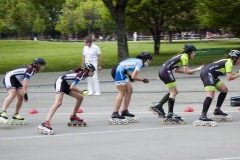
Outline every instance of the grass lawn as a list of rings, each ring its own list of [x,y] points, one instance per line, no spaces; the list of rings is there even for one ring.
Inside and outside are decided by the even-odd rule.
[[[19,66],[25,64],[30,64],[33,58],[38,57],[44,58],[46,60],[47,64],[43,72],[58,71],[64,71],[76,68],[78,66],[81,64],[82,55],[82,51],[84,44],[83,42],[57,42],[35,41],[0,40],[0,73],[2,74]],[[224,41],[211,41],[210,44],[207,40],[202,43],[198,41],[179,41],[171,43],[161,43],[160,55],[153,55],[154,59],[151,64],[151,66],[160,66],[169,58],[181,51],[185,43],[190,43],[194,44],[198,48],[226,48],[227,53],[232,49],[240,49],[240,41]],[[117,63],[117,42],[93,42],[99,46],[103,55],[103,68],[110,68]],[[128,45],[130,57],[134,57],[142,51],[147,51],[153,53],[154,42],[129,42]],[[207,64],[220,57],[218,56],[214,56],[206,58],[201,58],[196,56],[193,60],[190,60],[190,64]]]

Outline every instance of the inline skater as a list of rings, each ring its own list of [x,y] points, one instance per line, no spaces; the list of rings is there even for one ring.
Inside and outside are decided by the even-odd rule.
[[[206,92],[206,96],[205,100],[203,104],[202,114],[199,119],[201,121],[194,121],[194,125],[198,125],[198,123],[202,121],[206,121],[206,123],[203,122],[203,125],[207,124],[211,125],[210,121],[216,120],[217,121],[222,120],[226,120],[231,121],[233,117],[229,115],[221,110],[221,107],[226,97],[228,90],[226,86],[218,77],[226,74],[227,79],[230,81],[235,79],[239,77],[240,73],[238,72],[239,73],[233,75],[232,73],[232,69],[234,65],[238,65],[240,62],[240,51],[236,50],[231,50],[228,56],[212,63],[207,66],[201,71],[200,76],[204,86]],[[217,90],[220,92],[218,96],[216,107],[213,113],[214,115],[209,118],[207,117],[207,113],[213,99],[215,95],[215,90]]]
[[[113,68],[111,72],[113,78],[115,82],[116,87],[118,91],[118,94],[115,103],[114,109],[112,114],[111,119],[108,120],[108,124],[126,124],[129,122],[136,122],[139,120],[133,114],[129,113],[128,109],[131,98],[132,93],[133,91],[132,86],[130,82],[141,81],[144,83],[149,83],[148,79],[138,77],[138,74],[140,70],[144,67],[146,67],[150,64],[152,59],[153,59],[151,54],[147,52],[141,52],[140,54],[135,57],[137,58],[129,58],[125,60],[122,61]],[[119,115],[119,110],[122,102],[124,103],[121,115]],[[132,72],[132,74],[129,73]],[[124,118],[127,117],[127,119]]]
[[[50,124],[50,121],[56,111],[61,105],[63,100],[64,94],[66,94],[76,99],[76,102],[72,112],[72,115],[70,117],[70,122],[68,122],[68,126],[72,126],[70,125],[77,126],[87,126],[86,122],[84,122],[82,118],[77,117],[76,114],[81,105],[81,104],[83,100],[83,91],[78,89],[76,86],[79,82],[85,79],[90,76],[90,77],[94,75],[95,68],[93,64],[91,63],[85,63],[84,65],[84,69],[83,69],[79,67],[77,69],[69,71],[58,78],[55,83],[56,96],[55,97],[55,102],[49,111],[49,112],[45,121],[45,122],[40,125],[37,126],[36,129],[44,133],[51,134],[53,134],[53,130]]]
[[[8,121],[7,113],[7,109],[16,96],[17,98],[15,105],[15,110],[11,121],[10,119],[9,124],[26,124],[26,120],[19,115],[19,111],[22,106],[23,101],[26,102],[28,101],[28,83],[30,79],[34,74],[43,70],[46,63],[44,59],[40,58],[35,58],[30,65],[21,66],[11,71],[7,72],[3,80],[4,86],[5,86],[8,93],[8,95],[5,99],[3,104],[2,111],[0,114],[0,122],[5,123],[9,122]]]
[[[177,90],[176,82],[174,76],[172,72],[173,71],[177,73],[192,75],[193,74],[197,71],[199,71],[204,67],[203,65],[195,69],[190,70],[188,67],[188,62],[189,60],[194,58],[196,49],[194,45],[190,44],[185,44],[182,51],[178,54],[174,56],[163,64],[159,71],[159,77],[165,84],[169,91],[162,99],[160,102],[154,105],[149,105],[148,109],[151,111],[152,110],[154,111],[153,112],[158,114],[158,116],[163,118],[163,124],[166,124],[169,120],[169,123],[173,123],[177,122],[185,123],[185,119],[181,119],[181,117],[173,113],[174,104],[175,102],[175,98],[178,93],[178,88]],[[163,107],[163,104],[167,102],[168,100],[168,113],[166,117],[165,114]],[[183,68],[182,70],[180,67],[181,65]]]

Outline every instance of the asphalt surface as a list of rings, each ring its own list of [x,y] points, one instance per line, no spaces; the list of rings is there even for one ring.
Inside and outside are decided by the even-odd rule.
[[[117,90],[111,77],[109,69],[102,70],[99,74],[101,92],[101,96],[86,96],[81,107],[84,113],[77,114],[86,121],[88,125],[87,127],[68,127],[67,123],[75,101],[73,98],[65,95],[62,106],[58,109],[51,122],[54,131],[54,135],[46,135],[35,130],[35,127],[44,121],[50,108],[54,102],[54,78],[58,77],[62,73],[40,73],[32,77],[30,81],[30,85],[28,90],[29,102],[23,104],[20,114],[27,120],[27,125],[22,126],[18,125],[0,124],[0,150],[1,160],[17,159],[32,160],[76,159],[91,160],[107,160],[111,159],[122,160],[133,160],[164,159],[171,160],[175,159],[186,160],[232,159],[240,159],[240,155],[239,151],[240,147],[239,135],[240,127],[240,116],[238,108],[230,106],[230,98],[234,96],[239,96],[240,91],[239,84],[239,79],[232,81],[227,81],[226,77],[219,77],[230,90],[223,105],[222,110],[233,116],[233,120],[229,122],[218,122],[217,127],[193,126],[193,121],[198,119],[201,113],[202,108],[202,104],[205,98],[205,93],[204,88],[198,73],[191,75],[175,74],[179,93],[176,98],[174,112],[182,117],[186,118],[186,124],[163,125],[161,119],[148,110],[148,105],[158,102],[167,92],[165,85],[158,79],[158,71],[159,67],[147,67],[142,69],[139,76],[150,79],[150,83],[146,84],[139,82],[132,83],[134,92],[132,98],[129,108],[130,112],[136,115],[139,119],[139,123],[130,123],[126,125],[108,125],[107,122],[111,115],[117,94]],[[7,94],[2,84],[0,84],[0,99],[2,104]],[[216,91],[216,96],[213,101],[208,115],[211,115],[215,107],[218,93]],[[8,108],[8,117],[10,118],[14,110],[14,101]],[[86,80],[77,85],[81,89],[87,89]],[[183,112],[188,107],[192,107],[195,112]],[[28,114],[31,109],[36,109],[39,114]],[[236,73],[239,68],[235,67],[233,73]],[[167,112],[167,103],[163,107]],[[190,66],[190,68],[195,68],[198,66]],[[5,75],[0,75],[1,80]]]

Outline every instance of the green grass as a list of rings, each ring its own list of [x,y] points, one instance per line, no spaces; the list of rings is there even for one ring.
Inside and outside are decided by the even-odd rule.
[[[24,64],[30,64],[33,58],[38,57],[44,58],[48,64],[45,67],[44,72],[57,71],[64,71],[76,68],[78,66],[81,64],[82,56],[82,51],[84,44],[83,42],[55,42],[33,41],[24,41],[4,40],[0,40],[0,74],[4,73],[17,67]],[[179,41],[171,44],[167,43],[161,43],[160,55],[153,55],[154,60],[152,61],[151,66],[160,66],[168,59],[177,53],[181,51],[184,44],[186,43],[190,43],[194,44],[197,48],[226,48],[227,52],[231,49],[240,49],[240,41],[213,41],[210,43],[207,41],[201,43],[198,41]],[[100,47],[103,57],[103,68],[110,68],[117,63],[117,42],[94,42]],[[130,57],[134,57],[142,51],[147,51],[153,54],[153,50],[154,42],[129,42],[128,45]],[[205,64],[209,63],[219,57],[214,55],[213,57],[204,58],[196,57],[192,60],[190,60],[190,64]]]

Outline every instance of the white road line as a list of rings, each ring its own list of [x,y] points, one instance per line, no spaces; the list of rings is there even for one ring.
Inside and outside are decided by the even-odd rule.
[[[231,160],[240,159],[240,157],[233,157],[229,158],[224,158],[212,159],[207,159],[210,160]]]
[[[25,139],[41,138],[52,137],[60,137],[67,136],[84,135],[101,134],[108,133],[112,133],[129,132],[142,131],[155,130],[172,129],[183,128],[198,127],[196,126],[190,125],[187,125],[183,126],[169,127],[155,128],[151,128],[139,129],[123,130],[109,131],[93,132],[80,133],[66,134],[53,135],[49,136],[48,135],[38,136],[19,137],[4,138],[0,138],[0,141],[7,140]],[[235,122],[231,123],[221,123],[221,125],[226,125],[240,123],[240,122]]]
[[[127,130],[123,130],[109,131],[93,132],[80,133],[66,134],[53,135],[49,136],[48,135],[38,136],[34,136],[22,137],[18,137],[4,138],[0,138],[0,141],[4,140],[8,140],[25,139],[39,138],[54,137],[58,137],[67,136],[84,135],[101,134],[107,133],[111,133],[128,132],[140,131],[155,130],[172,129],[180,128],[184,128],[191,127],[191,125],[187,125],[189,126],[182,126],[170,127],[154,128],[137,129]]]

